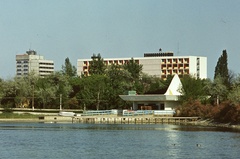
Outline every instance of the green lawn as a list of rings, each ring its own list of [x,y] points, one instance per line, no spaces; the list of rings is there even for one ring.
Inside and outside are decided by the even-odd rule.
[[[35,115],[27,113],[22,114],[8,113],[1,113],[0,116],[1,119],[10,118],[14,118],[15,120],[15,118],[19,119],[17,118],[21,119],[19,118],[24,119],[29,119],[30,118],[31,119],[40,117],[38,116],[40,115]]]

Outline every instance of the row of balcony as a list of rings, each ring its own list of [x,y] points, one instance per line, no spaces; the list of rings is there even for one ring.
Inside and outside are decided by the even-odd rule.
[[[189,67],[162,67],[162,70],[182,70],[189,69]]]
[[[28,67],[28,65],[17,65],[17,68],[24,67]]]
[[[49,74],[53,73],[53,71],[45,70],[39,70],[39,73],[42,74]]]
[[[161,75],[161,79],[166,80],[168,75]],[[178,74],[179,78],[181,78],[185,75],[187,74]],[[171,75],[173,75],[172,73]]]
[[[55,64],[53,63],[41,63],[43,62],[39,63],[39,65],[48,65],[53,66]]]
[[[122,65],[129,62],[131,60],[107,60],[109,61],[105,61],[103,62],[107,65],[117,64],[115,65]],[[92,61],[84,61],[83,64],[83,66],[89,66],[89,63]],[[139,60],[135,60],[135,62],[139,64]]]
[[[39,67],[39,69],[45,70],[43,69],[48,70],[53,70],[55,68],[53,67]]]
[[[161,63],[164,64],[178,64],[176,63],[184,64],[189,63],[189,58],[180,58],[178,59],[162,59]]]
[[[172,70],[164,71],[163,69],[162,73],[163,75],[167,74],[165,75],[174,74],[189,74],[189,70]]]
[[[17,75],[20,76],[24,75],[28,75],[28,72],[23,73],[19,73],[18,71]]]
[[[28,72],[28,69],[17,69],[17,72]]]

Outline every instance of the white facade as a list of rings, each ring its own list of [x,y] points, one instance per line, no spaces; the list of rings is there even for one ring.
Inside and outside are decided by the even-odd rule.
[[[166,79],[168,75],[171,75],[178,74],[180,78],[184,75],[189,74],[202,79],[207,78],[207,57],[197,56],[158,56],[156,57],[137,57],[133,58],[137,63],[143,66],[142,69],[143,73],[148,73],[146,74],[151,75],[159,77],[163,79]],[[78,59],[77,64],[77,73],[79,76],[83,74],[85,75],[89,75],[88,70],[89,72],[89,62],[93,60],[91,59]],[[105,58],[107,59],[103,59],[106,65],[116,64],[118,65],[122,65],[132,59],[130,58]]]
[[[43,56],[37,55],[36,51],[30,50],[25,53],[27,54],[17,55],[16,56],[16,76],[19,77],[27,75],[31,72],[32,72],[36,75],[43,76],[49,75],[53,73],[54,73],[54,62],[51,60],[45,60]]]

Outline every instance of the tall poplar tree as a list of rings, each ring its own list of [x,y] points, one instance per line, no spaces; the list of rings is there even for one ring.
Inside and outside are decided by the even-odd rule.
[[[62,72],[65,76],[66,75],[70,77],[73,77],[77,75],[77,71],[76,67],[72,65],[68,57],[65,59],[65,65],[62,65]]]
[[[219,58],[216,66],[215,69],[214,79],[218,76],[219,76],[223,79],[223,83],[228,89],[230,86],[229,77],[228,62],[227,55],[227,51],[225,50],[223,50],[222,54]]]

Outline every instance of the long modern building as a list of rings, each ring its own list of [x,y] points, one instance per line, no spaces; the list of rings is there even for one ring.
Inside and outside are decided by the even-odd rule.
[[[51,60],[45,60],[43,56],[39,55],[37,55],[37,52],[33,50],[30,50],[25,53],[26,54],[16,55],[16,75],[17,77],[21,77],[27,75],[31,72],[32,72],[36,75],[43,77],[50,74],[54,73],[54,62]]]
[[[207,57],[197,56],[174,56],[174,53],[169,51],[167,52],[162,52],[160,48],[158,53],[144,53],[144,57],[137,57],[133,58],[137,63],[141,65],[142,65],[142,69],[143,73],[148,73],[146,74],[151,75],[159,77],[163,79],[166,79],[168,75],[173,75],[177,74],[180,78],[184,75],[191,75],[195,77],[200,78],[202,79],[207,78]],[[89,64],[92,59],[78,59],[77,64],[77,73],[79,76],[82,75],[89,75]],[[103,59],[105,64],[108,65],[116,64],[117,65],[122,65],[126,63],[130,60],[133,59],[130,57],[128,58],[105,58]]]

